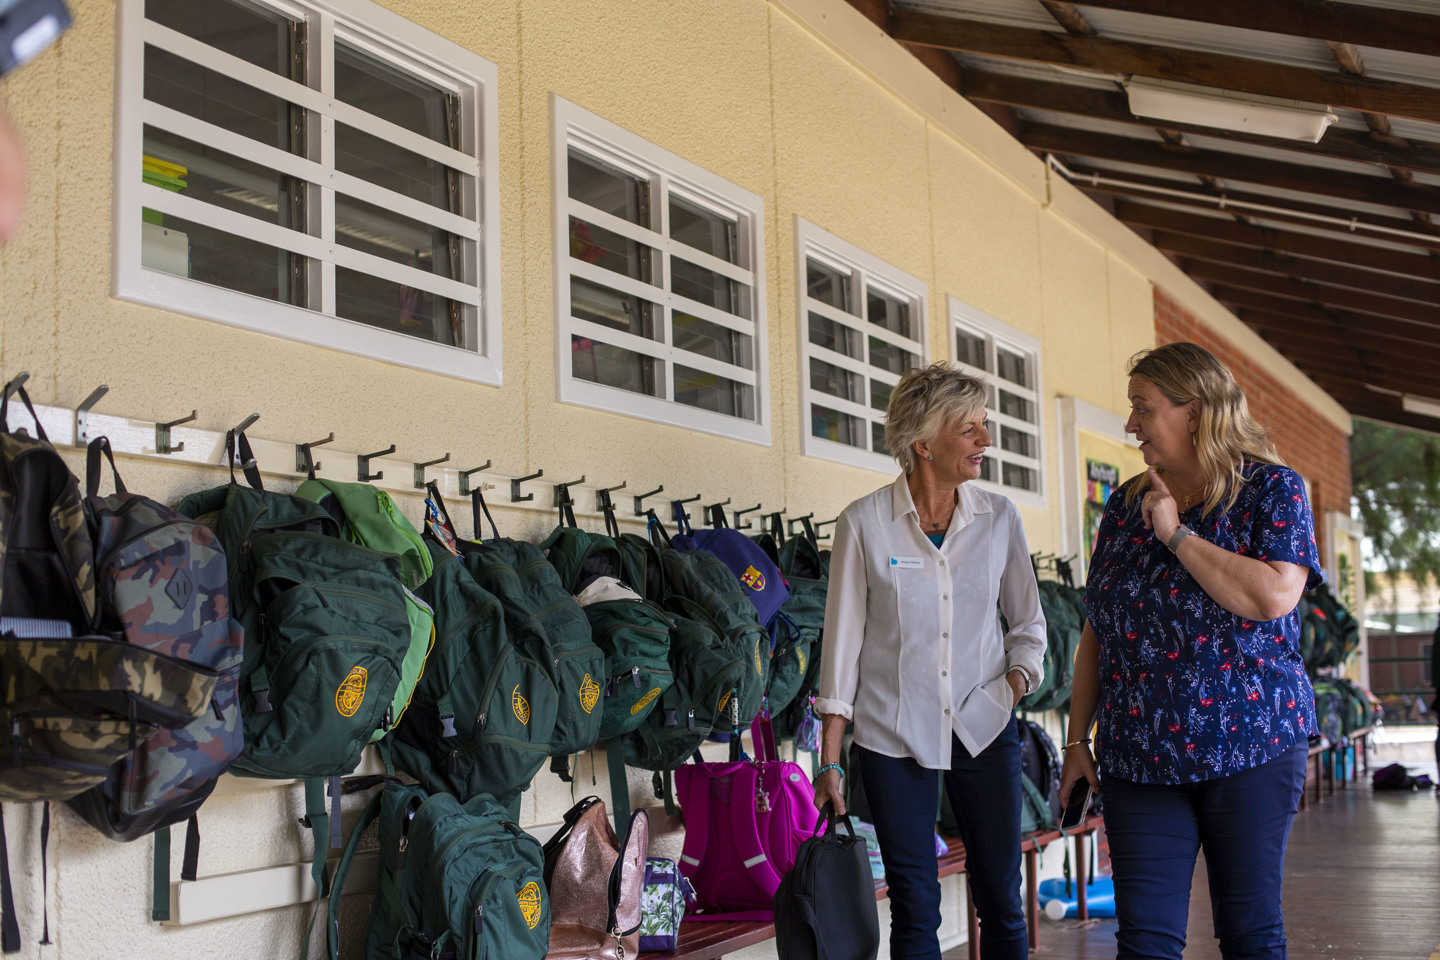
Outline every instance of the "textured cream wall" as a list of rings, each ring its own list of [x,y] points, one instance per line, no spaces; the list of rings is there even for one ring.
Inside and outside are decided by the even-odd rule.
[[[201,427],[223,429],[258,409],[258,436],[302,440],[334,430],[346,450],[379,449],[395,441],[400,456],[431,457],[447,450],[466,464],[493,458],[498,473],[587,474],[592,482],[646,484],[829,516],[888,477],[802,456],[794,218],[799,215],[929,283],[930,355],[949,358],[944,296],[953,294],[1043,342],[1048,487],[1058,482],[1054,396],[1068,393],[1117,412],[1124,409],[1123,359],[1154,339],[1151,262],[1075,221],[1076,201],[1054,205],[1038,163],[838,0],[731,0],[725,3],[509,0],[464,17],[442,0],[388,0],[391,8],[496,62],[499,74],[504,386],[480,386],[110,299],[113,5],[107,0],[72,0],[77,25],[50,52],[0,86],[0,96],[29,144],[29,215],[21,233],[0,251],[0,371],[31,370],[36,401],[72,405],[102,381],[112,386],[103,409],[139,418],[170,419],[198,407]],[[768,448],[554,402],[549,99],[554,92],[764,197],[772,444]],[[51,847],[52,956],[66,960],[117,955],[209,957],[293,954],[306,911],[297,907],[174,930],[148,922],[149,842],[111,844],[61,809]],[[227,791],[204,808],[203,874],[294,861],[306,853],[294,788]],[[20,806],[8,819],[27,957],[39,956],[37,812]],[[221,482],[221,470],[128,461],[122,464],[132,487],[166,499]],[[522,818],[543,838],[570,802],[570,791],[546,772],[526,798]],[[1033,550],[1059,546],[1058,497],[1023,514]],[[549,524],[545,515],[501,508],[496,517],[508,534],[538,538]],[[634,770],[629,785],[637,802],[648,795],[649,778]],[[418,517],[418,500],[400,498],[408,515]],[[590,792],[587,760],[576,794]],[[597,790],[608,797],[603,762]]]

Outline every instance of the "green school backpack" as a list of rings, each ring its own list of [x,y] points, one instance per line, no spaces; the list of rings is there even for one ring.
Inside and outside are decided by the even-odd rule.
[[[598,740],[605,741],[636,730],[671,685],[674,677],[669,660],[670,624],[667,614],[653,603],[638,597],[602,599],[582,604],[595,643],[605,655],[605,677]],[[562,582],[580,602],[584,591],[605,577],[629,585],[619,550],[611,537],[561,525],[542,545]]]
[[[476,581],[502,601],[509,638],[528,655],[551,663],[559,703],[549,752],[562,765],[564,757],[591,747],[597,740],[602,713],[599,707],[604,679],[604,655],[593,642],[589,621],[541,550],[535,544],[498,537],[487,542],[466,544],[464,562]]]
[[[675,770],[685,762],[713,731],[732,732],[739,720],[738,703],[733,714],[734,694],[750,668],[749,661],[726,642],[717,627],[706,619],[692,619],[677,614],[671,615],[670,660],[674,681],[639,727],[622,741],[623,758],[627,765],[655,771]]]
[[[772,657],[769,696],[770,709],[775,718],[776,736],[783,738],[793,736],[798,717],[813,695],[817,681],[828,584],[825,580],[789,576],[790,596],[780,610],[781,634]]]
[[[430,553],[420,535],[398,509],[388,494],[368,484],[311,479],[299,485],[296,497],[317,502],[339,523],[345,539],[383,553],[396,555],[400,562],[407,618],[410,625],[410,643],[402,662],[401,675],[392,704],[392,725],[399,722],[408,705],[415,686],[425,668],[426,657],[435,639],[434,615],[430,607],[414,593],[430,577],[433,565]],[[380,740],[385,731],[377,731],[372,740]]]
[[[335,518],[311,500],[264,491],[244,434],[238,438],[249,487],[234,482],[184,498],[176,511],[193,519],[217,513],[215,528],[228,560],[232,612],[244,628],[245,640],[241,676],[241,710],[245,731],[245,747],[233,770],[256,777],[338,777],[352,772],[365,745],[390,729],[396,718],[396,693],[412,635],[398,557],[345,541]]]
[[[1072,689],[1074,656],[1079,644],[1086,615],[1084,610],[1083,591],[1052,580],[1041,580],[1038,585],[1041,607],[1046,620],[1047,642],[1044,658],[1044,675],[1035,689],[1023,698],[1019,706],[1021,710],[1035,712],[1064,708],[1068,704]]]
[[[339,902],[359,841],[369,824],[378,819],[379,860],[376,892],[367,927],[364,960],[410,960],[414,958],[464,958],[468,960],[543,960],[549,949],[550,905],[544,875],[542,844],[519,828],[492,797],[481,794],[464,803],[448,793],[428,794],[423,788],[390,783],[369,802],[349,839],[337,868],[328,907],[327,941],[330,960],[339,960]]]
[[[549,754],[557,703],[551,663],[533,657],[533,649],[519,649],[507,632],[502,602],[476,583],[463,563],[437,543],[427,542],[427,550],[433,559],[433,572],[421,590],[422,597],[435,612],[437,638],[406,714],[381,749],[388,751],[395,765],[433,792],[450,792],[463,801],[485,792],[508,804],[529,785]]]
[[[665,593],[663,605],[667,611],[714,625],[724,642],[735,655],[744,658],[748,668],[743,673],[737,694],[740,723],[744,727],[758,713],[770,678],[771,654],[769,634],[760,622],[754,604],[744,595],[734,574],[718,557],[703,551],[678,551],[668,546],[659,550]]]

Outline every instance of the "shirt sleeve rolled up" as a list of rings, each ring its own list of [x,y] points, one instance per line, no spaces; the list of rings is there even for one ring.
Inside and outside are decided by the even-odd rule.
[[[867,568],[862,539],[852,523],[847,509],[838,519],[831,554],[819,682],[814,707],[815,713],[823,715],[839,715],[851,720],[859,679],[859,664],[866,620],[867,584]]]

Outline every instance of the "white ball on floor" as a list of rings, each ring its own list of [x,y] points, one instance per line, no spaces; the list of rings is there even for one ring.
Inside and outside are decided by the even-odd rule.
[[[1052,921],[1059,921],[1065,918],[1067,911],[1067,903],[1058,899],[1047,901],[1043,909],[1044,914],[1046,918]]]

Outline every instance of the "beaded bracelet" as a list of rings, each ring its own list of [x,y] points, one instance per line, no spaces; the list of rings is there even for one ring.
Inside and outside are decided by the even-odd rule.
[[[818,770],[816,775],[817,777],[826,773],[832,770],[837,771],[843,779],[845,773],[844,769],[837,763],[831,763],[823,766]]]

